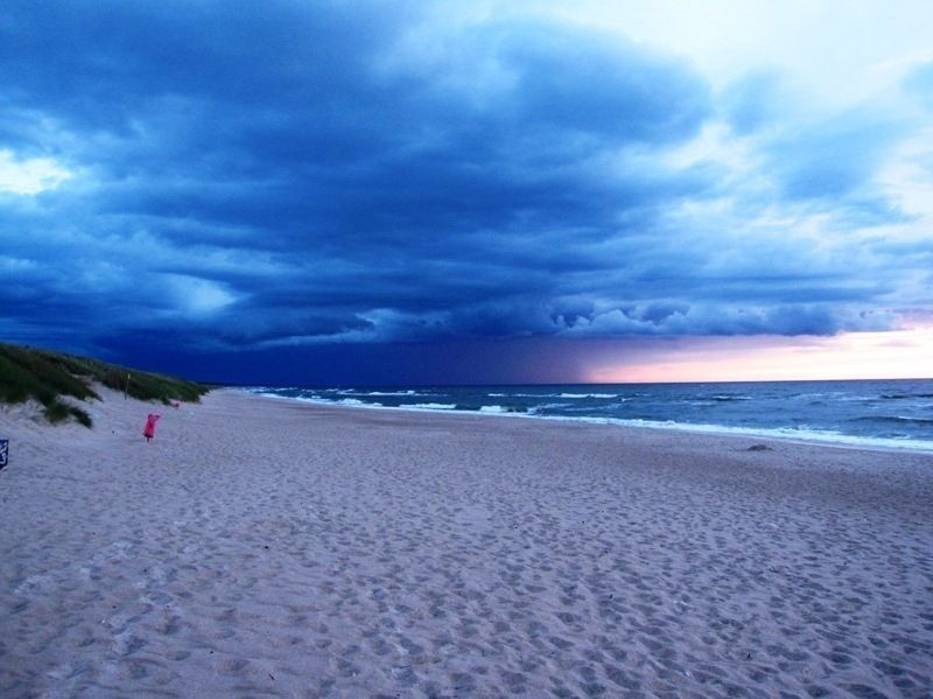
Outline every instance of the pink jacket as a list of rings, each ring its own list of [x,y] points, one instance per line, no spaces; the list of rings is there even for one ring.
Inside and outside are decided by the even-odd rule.
[[[145,437],[150,438],[154,438],[155,429],[157,421],[162,417],[158,414],[149,414],[147,418],[146,424],[143,433]]]

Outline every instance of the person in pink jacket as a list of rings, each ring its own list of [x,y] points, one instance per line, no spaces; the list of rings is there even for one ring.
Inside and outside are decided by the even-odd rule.
[[[143,434],[146,438],[148,444],[154,436],[156,424],[161,416],[158,414],[149,414],[146,423]]]

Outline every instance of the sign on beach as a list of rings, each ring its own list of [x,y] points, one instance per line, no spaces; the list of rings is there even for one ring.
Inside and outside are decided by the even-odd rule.
[[[9,439],[0,439],[0,469],[4,468],[8,464],[9,446]]]

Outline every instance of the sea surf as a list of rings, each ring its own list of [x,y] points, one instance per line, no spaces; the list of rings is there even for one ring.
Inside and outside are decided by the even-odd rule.
[[[647,384],[482,386],[365,386],[293,387],[248,386],[242,389],[257,394],[324,404],[375,408],[480,413],[547,419],[574,420],[641,427],[730,433],[876,447],[933,450],[933,379],[918,380]]]

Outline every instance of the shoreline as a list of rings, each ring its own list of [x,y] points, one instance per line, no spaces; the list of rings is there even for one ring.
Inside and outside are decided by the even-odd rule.
[[[395,411],[444,415],[459,415],[498,418],[519,418],[560,423],[580,423],[609,426],[623,429],[680,432],[693,434],[752,439],[806,445],[822,446],[863,451],[933,455],[933,439],[928,443],[915,440],[897,440],[889,438],[876,438],[836,433],[831,436],[819,437],[817,432],[803,436],[779,434],[781,428],[743,428],[720,425],[652,421],[582,416],[578,417],[531,414],[519,411],[465,410],[420,407],[341,403],[324,399],[312,399],[257,392],[247,387],[226,387],[216,390],[237,392],[256,397],[288,401],[328,408]]]

